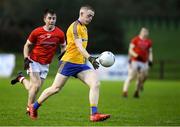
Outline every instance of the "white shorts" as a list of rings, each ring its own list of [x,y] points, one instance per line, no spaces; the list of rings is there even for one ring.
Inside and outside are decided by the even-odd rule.
[[[27,71],[28,75],[30,72],[38,72],[39,73],[41,78],[45,79],[47,76],[49,69],[49,64],[45,64],[45,65],[38,63],[40,62],[36,62],[32,60],[31,59],[32,63],[30,63],[30,67]]]
[[[145,63],[138,61],[132,61],[129,66],[134,69],[136,69],[136,70],[141,72],[144,71],[148,71],[149,67],[148,68],[148,63],[147,62]]]
[[[133,61],[129,64],[128,69],[129,76],[132,76],[133,77],[138,74],[143,74],[141,75],[147,76],[148,74],[149,67],[147,62],[145,63],[138,61]]]

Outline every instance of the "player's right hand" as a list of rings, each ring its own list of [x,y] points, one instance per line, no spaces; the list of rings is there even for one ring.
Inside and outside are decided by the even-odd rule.
[[[24,60],[24,70],[30,69],[29,68],[29,63],[32,63],[31,59],[30,61],[29,58],[26,57]]]
[[[99,64],[96,59],[99,57],[92,57],[91,55],[88,59],[91,63],[93,65],[94,69],[98,69],[99,68]]]

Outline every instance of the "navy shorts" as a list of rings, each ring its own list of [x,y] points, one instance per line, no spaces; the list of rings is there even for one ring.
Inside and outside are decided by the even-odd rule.
[[[59,64],[59,68],[58,73],[59,73],[66,76],[72,76],[77,77],[77,74],[83,71],[91,69],[88,65],[84,64],[77,64],[69,62],[64,61],[60,61]]]

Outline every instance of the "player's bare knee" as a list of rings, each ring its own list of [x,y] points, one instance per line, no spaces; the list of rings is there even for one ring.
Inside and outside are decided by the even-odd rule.
[[[29,82],[32,84],[30,86],[34,88],[39,89],[41,86],[41,80],[37,80]]]
[[[92,82],[92,83],[90,87],[92,89],[99,89],[100,85],[100,82],[99,81],[96,81]]]

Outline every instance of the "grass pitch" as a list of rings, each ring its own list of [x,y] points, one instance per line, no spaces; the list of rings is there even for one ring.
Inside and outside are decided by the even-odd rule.
[[[167,81],[149,80],[146,82],[144,91],[141,94],[139,99],[133,98],[134,87],[134,83],[130,86],[129,95],[128,99],[121,96],[122,92],[121,91],[123,82],[110,82],[106,81],[102,82],[100,90],[99,112],[105,113],[109,113],[112,115],[111,118],[103,122],[93,123],[89,121],[89,110],[88,91],[88,87],[76,79],[70,79],[66,84],[60,93],[50,98],[40,107],[39,112],[39,120],[33,121],[26,116],[25,112],[27,97],[27,91],[19,84],[15,86],[9,85],[10,79],[4,79],[0,78],[0,125],[3,126],[41,126],[107,126],[120,126],[125,125],[144,126],[142,125],[151,126],[161,125],[174,126],[172,125],[180,126],[180,100],[179,102],[180,94],[180,81]],[[47,87],[52,82],[53,78],[48,78],[43,86],[41,91]]]

